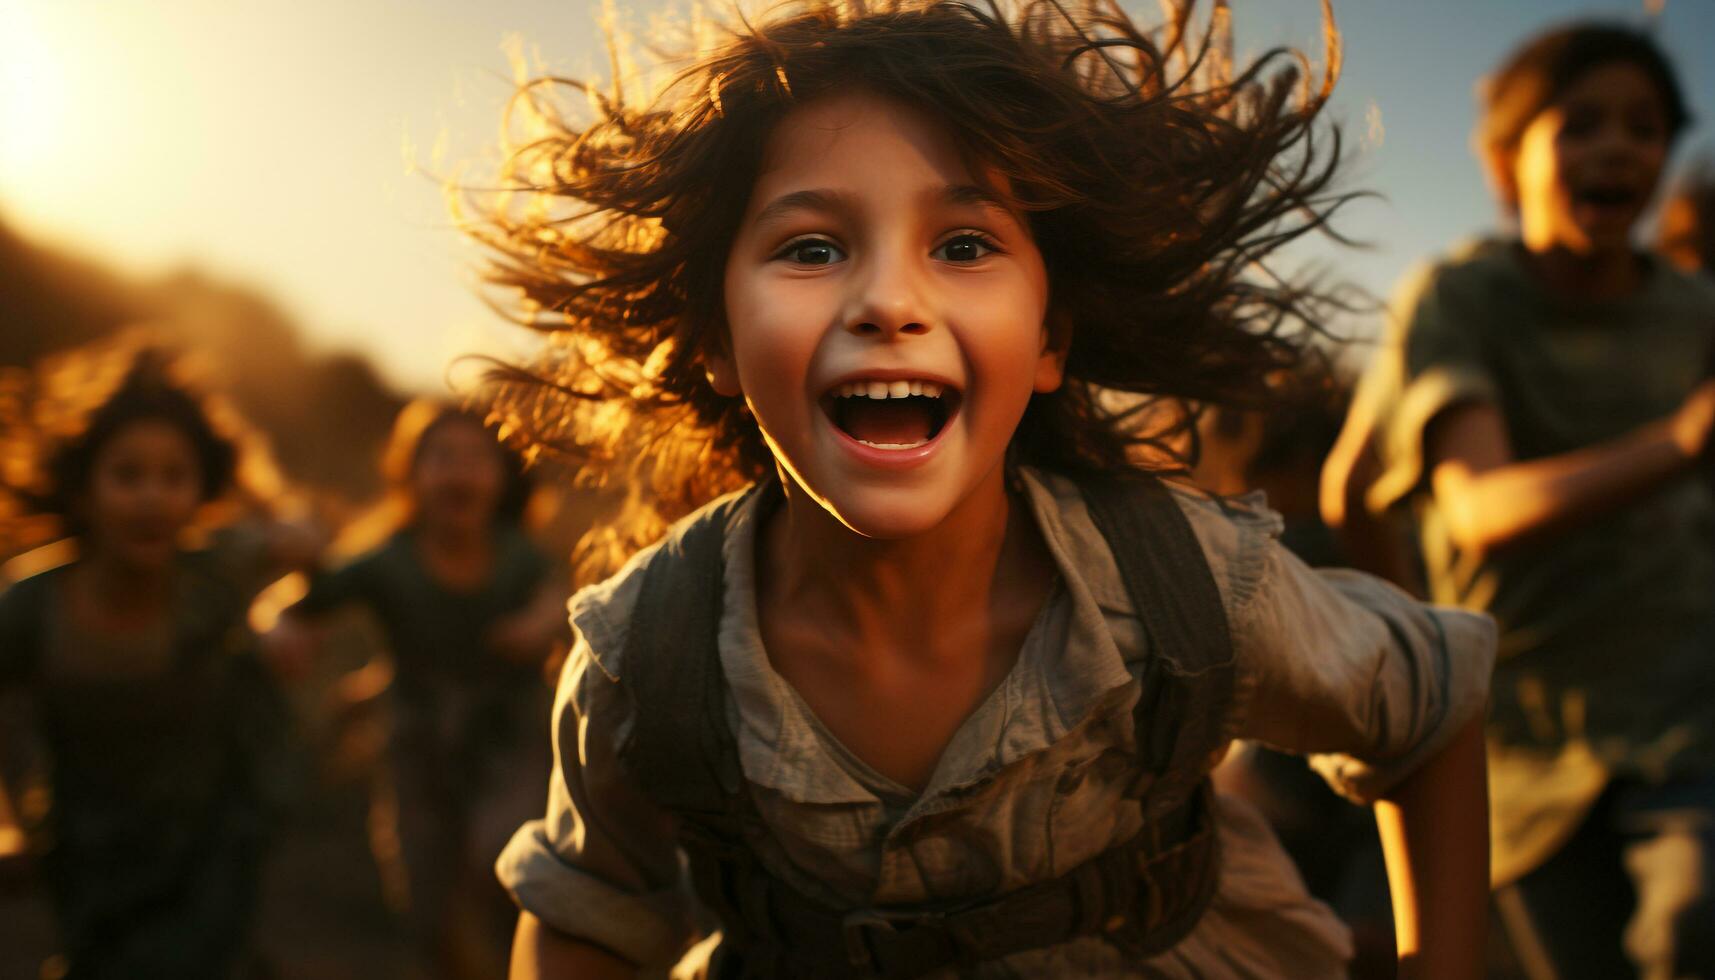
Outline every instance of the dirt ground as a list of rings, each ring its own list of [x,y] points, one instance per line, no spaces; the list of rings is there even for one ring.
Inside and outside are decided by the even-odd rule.
[[[378,877],[368,849],[365,827],[367,802],[359,786],[326,791],[302,802],[285,826],[268,865],[257,928],[258,959],[268,980],[413,980],[420,976],[408,946],[384,903]],[[0,980],[37,980],[56,945],[51,917],[40,891],[24,880],[13,880],[0,894]]]

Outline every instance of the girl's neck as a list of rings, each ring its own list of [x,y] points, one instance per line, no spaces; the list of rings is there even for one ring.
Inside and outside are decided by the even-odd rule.
[[[972,617],[987,617],[998,602],[1039,599],[1054,569],[1026,508],[1008,494],[1004,469],[999,467],[944,520],[929,532],[903,540],[876,540],[852,532],[785,478],[785,506],[761,529],[759,593],[765,589],[777,608],[788,608],[866,643],[931,652],[946,645],[935,641]]]
[[[74,568],[79,590],[98,619],[107,625],[132,626],[155,618],[168,606],[173,582],[173,565],[141,568],[123,562],[97,548],[82,555]]]
[[[491,571],[493,548],[489,525],[463,522],[444,522],[422,521],[417,525],[416,544],[419,557],[431,578],[444,588],[461,592],[479,589],[488,579]]]
[[[1579,253],[1558,245],[1539,247],[1527,243],[1524,247],[1526,266],[1555,295],[1580,300],[1603,300],[1624,298],[1638,291],[1644,281],[1644,266],[1638,255],[1629,248],[1600,250],[1588,253]]]
[[[443,556],[450,558],[467,558],[486,554],[490,545],[488,525],[459,521],[445,521],[419,520],[417,527],[418,536],[423,546]]]

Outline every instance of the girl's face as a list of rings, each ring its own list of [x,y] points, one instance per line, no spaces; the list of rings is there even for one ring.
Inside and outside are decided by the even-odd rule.
[[[1669,151],[1668,121],[1657,86],[1639,66],[1626,62],[1614,62],[1591,69],[1569,86],[1563,96],[1533,119],[1522,136],[1514,164],[1521,229],[1526,245],[1537,252],[1557,247],[1585,255],[1629,250],[1631,231],[1656,188]]]
[[[165,421],[144,419],[122,426],[97,452],[80,510],[93,546],[133,570],[148,572],[164,569],[176,554],[181,534],[195,516],[201,503],[202,475],[196,451],[190,438],[179,428]]]
[[[934,528],[996,470],[1032,394],[1054,390],[1061,383],[1061,352],[1050,347],[1044,325],[1049,289],[1043,258],[1001,189],[978,180],[940,124],[918,111],[868,93],[854,91],[794,108],[775,129],[724,274],[729,350],[709,358],[711,380],[722,394],[743,395],[782,469],[837,519],[866,537],[902,538]]]
[[[411,490],[419,519],[445,526],[474,527],[487,525],[493,518],[503,490],[505,476],[498,449],[492,435],[474,423],[457,418],[435,424],[423,435],[411,472]]]

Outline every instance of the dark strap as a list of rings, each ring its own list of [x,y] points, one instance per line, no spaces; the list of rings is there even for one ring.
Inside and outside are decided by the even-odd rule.
[[[1058,877],[983,902],[898,909],[834,910],[821,905],[763,869],[748,839],[767,830],[753,807],[727,718],[717,640],[723,603],[722,542],[746,495],[725,497],[677,525],[646,563],[621,662],[622,684],[633,701],[633,730],[620,751],[621,763],[649,797],[674,814],[697,892],[722,921],[725,975],[905,978],[1061,943],[1078,935],[1100,935],[1131,952],[1149,956],[1178,942],[1200,919],[1218,880],[1210,800],[1195,753],[1216,743],[1231,690],[1232,656],[1224,611],[1200,546],[1182,511],[1156,479],[1146,477],[1090,483],[1083,490],[1092,518],[1110,546],[1150,642],[1144,693],[1134,713],[1143,763],[1155,773],[1189,771],[1185,786],[1140,783],[1147,814],[1144,834]],[[777,484],[767,484],[751,493],[779,493]]]
[[[1059,944],[1080,936],[1099,936],[1142,959],[1170,949],[1192,930],[1214,894],[1218,856],[1209,793],[1205,791],[1125,844],[1103,852],[1062,875],[981,902],[843,911],[826,908],[775,878],[768,912],[785,937],[784,973],[791,976],[891,980],[907,980],[936,970],[973,964]]]
[[[730,812],[730,798],[743,788],[737,750],[726,719],[724,679],[719,662],[717,639],[723,603],[723,543],[728,525],[750,493],[738,493],[720,499],[674,527],[647,564],[621,658],[622,684],[633,702],[633,731],[620,753],[620,760],[650,798],[677,815],[720,817]]]
[[[1231,636],[1221,596],[1195,532],[1169,490],[1159,479],[1144,477],[1081,480],[1080,488],[1091,518],[1110,549],[1148,642],[1148,657],[1142,679],[1144,689],[1133,714],[1141,762],[1166,783],[1146,787],[1167,807],[1183,799],[1208,770],[1208,760],[1227,745],[1226,719],[1233,692],[1233,656]]]

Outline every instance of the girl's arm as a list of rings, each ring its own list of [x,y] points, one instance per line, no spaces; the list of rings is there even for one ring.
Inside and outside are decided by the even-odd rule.
[[[1489,883],[1489,833],[1482,717],[1469,720],[1452,741],[1376,804],[1376,817],[1386,860],[1394,913],[1401,980],[1420,978],[1473,978],[1483,976],[1488,908],[1485,898]]]
[[[1715,379],[1701,383],[1673,414],[1609,441],[1559,455],[1522,462],[1515,461],[1507,429],[1499,410],[1490,403],[1468,402],[1452,406],[1431,423],[1425,438],[1432,490],[1445,515],[1450,536],[1460,548],[1483,553],[1581,525],[1605,515],[1691,469],[1706,450],[1715,420]]]
[[[620,668],[619,657],[598,663],[587,641],[577,639],[559,683],[552,732],[555,764],[550,776],[546,814],[516,833],[497,859],[496,873],[521,910],[510,974],[513,978],[633,977],[641,968],[665,973],[695,938],[694,909],[684,887],[676,831],[670,815],[647,797],[619,763],[617,737],[632,725],[630,696],[606,670]]]
[[[291,571],[305,571],[313,568],[324,552],[329,542],[327,531],[317,522],[307,519],[276,519],[265,522],[262,530],[265,537],[265,559],[274,578]]]
[[[1427,606],[1371,576],[1345,569],[1311,570],[1275,542],[1245,538],[1267,532],[1267,525],[1245,524],[1223,551],[1238,554],[1261,552],[1261,560],[1228,566],[1234,592],[1243,598],[1229,610],[1239,697],[1235,735],[1307,756],[1334,789],[1355,802],[1380,805],[1380,822],[1389,839],[1407,976],[1466,977],[1459,964],[1480,962],[1483,951],[1482,917],[1488,900],[1487,815],[1481,732],[1496,649],[1496,627],[1489,617],[1455,609]]]
[[[555,932],[530,913],[524,911],[520,916],[513,943],[509,974],[510,980],[630,980],[638,971],[631,963],[595,945]]]
[[[375,552],[335,569],[318,571],[309,576],[307,591],[279,613],[275,625],[262,636],[262,649],[271,666],[283,676],[294,679],[303,676],[320,654],[326,636],[325,616],[349,604],[372,601],[382,590]]]

